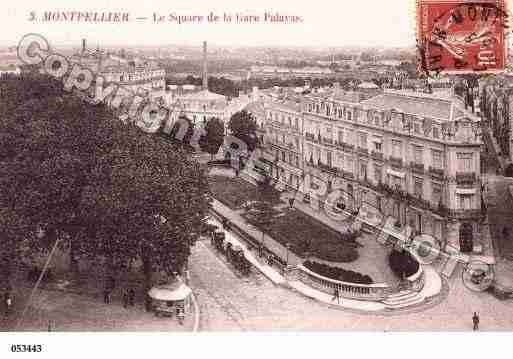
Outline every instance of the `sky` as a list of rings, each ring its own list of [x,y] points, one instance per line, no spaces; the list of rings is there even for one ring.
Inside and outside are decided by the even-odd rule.
[[[415,0],[260,0],[256,1],[238,0],[187,0],[183,1],[169,0],[86,0],[15,0],[3,4],[3,9],[0,13],[0,44],[14,46],[26,33],[39,33],[55,45],[73,44],[80,45],[80,38],[87,38],[89,44],[112,45],[138,45],[197,44],[204,40],[217,45],[282,46],[318,46],[322,47],[339,46],[415,46]],[[128,12],[130,21],[114,23],[83,23],[59,21],[41,22],[44,13],[63,11],[92,12]],[[252,24],[214,23],[179,24],[169,20],[169,14],[206,16],[211,12],[222,17],[223,13],[232,14],[259,15],[261,22]],[[302,17],[302,22],[291,24],[272,24],[261,21],[265,12]],[[154,14],[165,17],[166,21],[153,23]],[[28,21],[33,11],[39,21]],[[135,17],[147,17],[149,20],[136,20]]]

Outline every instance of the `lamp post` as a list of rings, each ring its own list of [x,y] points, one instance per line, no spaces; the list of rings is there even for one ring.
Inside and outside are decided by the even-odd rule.
[[[285,246],[286,246],[286,264],[288,267],[289,259],[289,255],[290,245],[291,247],[290,243],[287,242]]]

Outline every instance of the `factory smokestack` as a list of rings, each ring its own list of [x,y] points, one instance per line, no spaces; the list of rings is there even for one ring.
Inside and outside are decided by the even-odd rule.
[[[202,82],[202,86],[204,90],[208,90],[208,83],[207,64],[207,43],[205,40],[203,43],[203,67]]]

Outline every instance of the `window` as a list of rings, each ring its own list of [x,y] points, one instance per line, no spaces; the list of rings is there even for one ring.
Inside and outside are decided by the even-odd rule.
[[[433,203],[438,204],[441,202],[442,194],[442,187],[440,184],[432,182],[432,194],[431,199]]]
[[[439,129],[437,127],[433,127],[433,138],[437,138],[438,140],[439,136]]]
[[[297,118],[295,118],[295,128],[298,129],[299,127],[299,119]]]
[[[392,156],[396,158],[402,158],[402,142],[397,140],[392,140]]]
[[[457,197],[458,208],[464,210],[472,209],[473,207],[473,195],[463,194],[458,194]]]
[[[433,150],[431,151],[432,157],[432,166],[437,169],[443,169],[442,151],[437,150]]]
[[[382,143],[380,142],[376,142],[378,141],[374,142],[374,150],[377,152],[382,152]]]
[[[350,131],[346,132],[346,143],[350,144],[351,146],[353,143],[353,130],[348,130]]]
[[[329,151],[326,152],[327,160],[327,165],[330,167],[332,167],[332,153]]]
[[[423,149],[421,146],[413,145],[413,159],[415,163],[419,164],[423,164]]]
[[[367,134],[362,132],[360,132],[359,135],[359,146],[364,149],[367,149]]]
[[[457,159],[458,161],[457,166],[457,170],[460,172],[473,172],[473,153],[457,153]]]
[[[422,179],[414,177],[414,181],[413,192],[414,196],[418,198],[422,198],[423,194],[423,183]]]
[[[346,155],[345,160],[345,170],[351,173],[353,172],[353,160],[352,156]]]
[[[360,171],[359,175],[361,180],[367,180],[367,164],[366,162],[362,162],[361,164],[360,162]]]
[[[414,125],[414,133],[418,134],[422,134],[421,133],[420,127],[421,128],[419,123],[415,122]]]
[[[343,132],[343,130],[338,130],[338,142],[341,143],[344,141]]]
[[[375,165],[374,168],[374,177],[376,182],[380,183],[382,180],[382,167],[378,165]]]
[[[327,126],[329,127],[326,127],[326,131],[327,133],[331,133],[331,126]]]
[[[285,162],[286,162],[286,154],[284,150],[282,153],[282,161]]]
[[[351,112],[348,111],[347,114],[347,120],[350,121],[352,120]]]
[[[290,117],[288,117],[288,122],[289,126],[292,126],[292,118]]]
[[[291,153],[289,153],[289,163],[292,164],[294,163],[294,155]]]

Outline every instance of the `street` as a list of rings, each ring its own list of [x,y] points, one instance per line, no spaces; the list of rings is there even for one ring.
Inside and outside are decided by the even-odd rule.
[[[197,296],[201,312],[200,331],[267,331],[294,330],[327,331],[334,330],[363,331],[472,331],[472,313],[477,310],[481,318],[480,328],[485,331],[498,330],[511,330],[513,326],[513,302],[500,301],[487,293],[472,292],[463,285],[460,270],[453,274],[448,283],[450,290],[446,299],[439,304],[424,310],[419,309],[382,315],[358,313],[336,309],[314,301],[283,287],[274,284],[253,268],[250,276],[245,278],[238,274],[232,266],[204,240],[197,243],[193,249],[190,260],[191,284]]]

